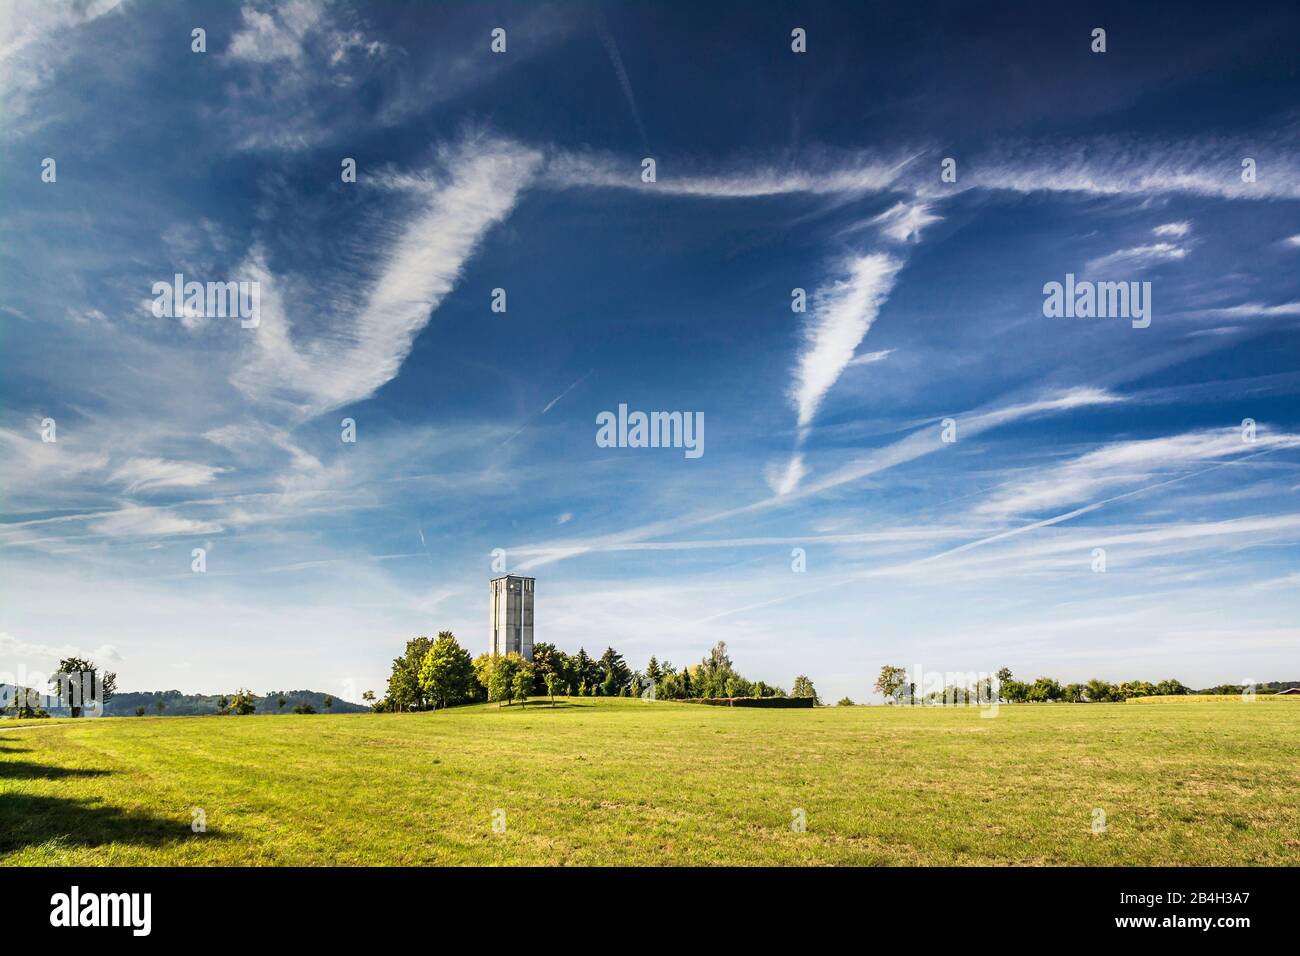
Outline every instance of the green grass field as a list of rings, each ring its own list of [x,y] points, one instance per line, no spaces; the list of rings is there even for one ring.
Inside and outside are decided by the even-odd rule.
[[[862,707],[775,711],[577,698],[553,708],[540,703],[501,709],[491,705],[407,715],[127,718],[0,724],[0,861],[9,864],[896,864],[1293,864],[1300,860],[1300,707],[1188,702],[1180,706],[1136,707],[1114,704],[1003,706],[991,720],[975,709]],[[207,833],[191,832],[193,808],[205,810]],[[1106,833],[1092,833],[1094,807],[1106,812]],[[791,828],[797,808],[806,813],[806,832]],[[504,833],[492,829],[497,810],[504,811]]]
[[[1141,705],[1160,704],[1217,703],[1238,704],[1243,703],[1243,694],[1188,694],[1175,696],[1157,696],[1128,698],[1124,703]],[[1300,695],[1279,695],[1271,693],[1258,693],[1253,702],[1291,705],[1300,703]]]

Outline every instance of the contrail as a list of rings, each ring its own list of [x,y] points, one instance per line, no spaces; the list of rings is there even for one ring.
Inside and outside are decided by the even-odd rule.
[[[615,41],[605,25],[602,17],[602,22],[597,23],[597,30],[609,56],[631,111],[642,141],[644,149],[649,153],[648,139],[639,112],[625,67]]]
[[[762,608],[840,587],[852,581],[904,571],[930,563],[1004,539],[1063,522],[1096,510],[1106,505],[1214,471],[1220,468],[1241,463],[1271,453],[1277,449],[1268,449],[1231,462],[1221,462],[1206,468],[1107,498],[1058,515],[1001,532],[922,558],[889,567],[869,570],[843,577],[837,581],[793,594],[780,596],[764,601],[719,612],[701,619],[694,623],[703,624],[734,614]]]
[[[589,370],[544,406],[541,411],[527,418],[522,425],[501,442],[498,447],[503,447],[508,444],[523,431],[536,419],[546,414],[570,392],[589,377],[593,371]]]
[[[592,373],[589,371],[564,390],[547,404],[539,414],[544,415],[572,390],[584,381]]]

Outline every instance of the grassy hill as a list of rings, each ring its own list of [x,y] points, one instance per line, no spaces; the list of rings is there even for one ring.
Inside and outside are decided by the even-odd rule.
[[[59,720],[0,725],[0,862],[8,864],[1103,864],[1294,864],[1300,852],[1300,706],[1206,703],[1142,707],[1113,704],[1003,706],[991,720],[975,709],[856,707],[771,711],[617,699],[575,699],[558,706],[475,706],[434,713],[295,717]],[[191,832],[194,808],[205,811],[207,833]],[[1093,834],[1094,809],[1105,811],[1106,833]],[[806,820],[805,833],[791,827],[800,810]]]

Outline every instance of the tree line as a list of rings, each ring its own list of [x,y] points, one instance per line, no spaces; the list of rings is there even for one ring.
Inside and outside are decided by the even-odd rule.
[[[403,656],[394,659],[385,696],[372,704],[376,712],[425,710],[485,701],[508,705],[542,696],[589,697],[649,697],[673,700],[756,697],[817,697],[812,681],[804,675],[797,676],[789,696],[783,688],[748,679],[737,673],[724,642],[718,642],[699,663],[680,668],[651,656],[644,671],[630,668],[622,655],[610,646],[597,658],[582,649],[571,655],[546,642],[535,643],[531,662],[514,653],[496,657],[486,652],[473,659],[451,632],[442,630],[433,640],[424,635],[408,641]]]
[[[873,689],[892,702],[909,704],[946,703],[1104,702],[1118,702],[1137,697],[1186,695],[1194,692],[1176,679],[1171,678],[1155,683],[1139,680],[1116,683],[1094,678],[1084,683],[1062,683],[1051,677],[1039,677],[1031,682],[1016,680],[1010,668],[1004,666],[994,674],[920,694],[904,668],[886,664],[882,669]]]

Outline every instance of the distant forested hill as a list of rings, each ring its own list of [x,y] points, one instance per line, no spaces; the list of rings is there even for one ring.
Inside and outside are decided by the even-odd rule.
[[[1275,694],[1283,690],[1300,686],[1300,681],[1272,681],[1255,684],[1256,693],[1262,695]],[[1191,693],[1201,695],[1218,695],[1242,693],[1245,689],[1244,685],[1222,684],[1214,687],[1191,691]]]
[[[164,705],[161,716],[182,716],[212,714],[218,713],[221,695],[184,694],[178,690],[152,692],[118,692],[105,707],[105,714],[112,716],[133,716],[139,707],[144,707],[147,715],[158,716],[157,703],[161,700]],[[318,713],[357,713],[369,711],[368,707],[347,702],[334,697],[331,707],[325,707],[325,693],[308,690],[294,690],[270,693],[257,699],[257,707],[254,716],[279,713],[292,714],[298,704],[308,704]],[[283,708],[279,704],[280,697],[284,699]]]

